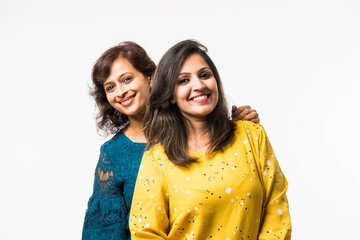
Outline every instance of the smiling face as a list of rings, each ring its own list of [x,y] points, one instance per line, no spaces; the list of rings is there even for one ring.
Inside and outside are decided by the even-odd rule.
[[[218,91],[217,82],[210,67],[200,55],[195,53],[189,56],[184,62],[180,69],[174,91],[174,98],[183,116],[191,120],[200,119],[204,120],[215,108],[218,102]]]
[[[125,58],[119,58],[113,62],[109,76],[104,83],[104,87],[106,94],[107,99],[111,106],[120,112],[128,116],[130,120],[132,118],[142,119],[145,113],[145,103],[149,100],[150,90],[150,78],[145,77],[143,74],[133,67],[133,65]]]

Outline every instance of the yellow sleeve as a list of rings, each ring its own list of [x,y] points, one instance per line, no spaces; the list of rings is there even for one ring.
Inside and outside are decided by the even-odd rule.
[[[163,169],[164,165],[162,160],[154,150],[148,150],[143,156],[137,178],[129,218],[129,226],[131,234],[131,239],[167,239],[167,232],[169,227],[168,206],[168,193],[166,183],[163,176]]]
[[[275,239],[291,240],[291,224],[289,212],[289,207],[286,192],[288,185],[287,181],[281,170],[263,126],[258,125],[258,139],[259,153],[258,151],[260,175],[262,178],[265,195],[265,199],[263,212],[263,216],[260,228],[258,239],[264,240]]]

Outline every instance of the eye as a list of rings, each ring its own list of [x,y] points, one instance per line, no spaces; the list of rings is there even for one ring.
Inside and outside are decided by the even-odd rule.
[[[122,82],[126,82],[124,83],[129,82],[134,78],[130,77],[124,77],[122,80]]]
[[[114,89],[114,85],[108,85],[106,86],[105,87],[105,91],[108,92],[109,92]]]
[[[191,80],[187,78],[183,78],[178,80],[178,84],[185,84]]]
[[[211,73],[203,72],[205,73],[201,73],[199,76],[199,78],[206,79],[210,78],[212,75]]]

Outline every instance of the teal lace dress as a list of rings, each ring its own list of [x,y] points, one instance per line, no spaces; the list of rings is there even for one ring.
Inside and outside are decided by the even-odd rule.
[[[89,200],[83,227],[82,240],[126,240],[131,239],[128,224],[128,220],[135,183],[140,164],[146,143],[136,143],[131,141],[124,133],[120,132],[111,139],[102,145],[99,160],[95,172],[95,177],[93,193]]]

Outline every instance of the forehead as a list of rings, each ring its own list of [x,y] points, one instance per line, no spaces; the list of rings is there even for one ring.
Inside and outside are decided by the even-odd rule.
[[[110,70],[110,74],[109,76],[116,73],[120,74],[124,72],[133,72],[137,71],[134,67],[128,60],[127,58],[119,57],[121,58],[117,58],[112,64]]]
[[[205,67],[210,67],[202,56],[196,53],[194,53],[187,57],[180,68],[179,73],[186,72],[193,72]]]
[[[120,57],[121,58],[117,58],[112,64],[110,69],[110,73],[106,80],[105,79],[104,84],[108,83],[110,81],[115,81],[120,77],[125,74],[129,73],[130,74],[136,74],[140,73],[126,58]]]

